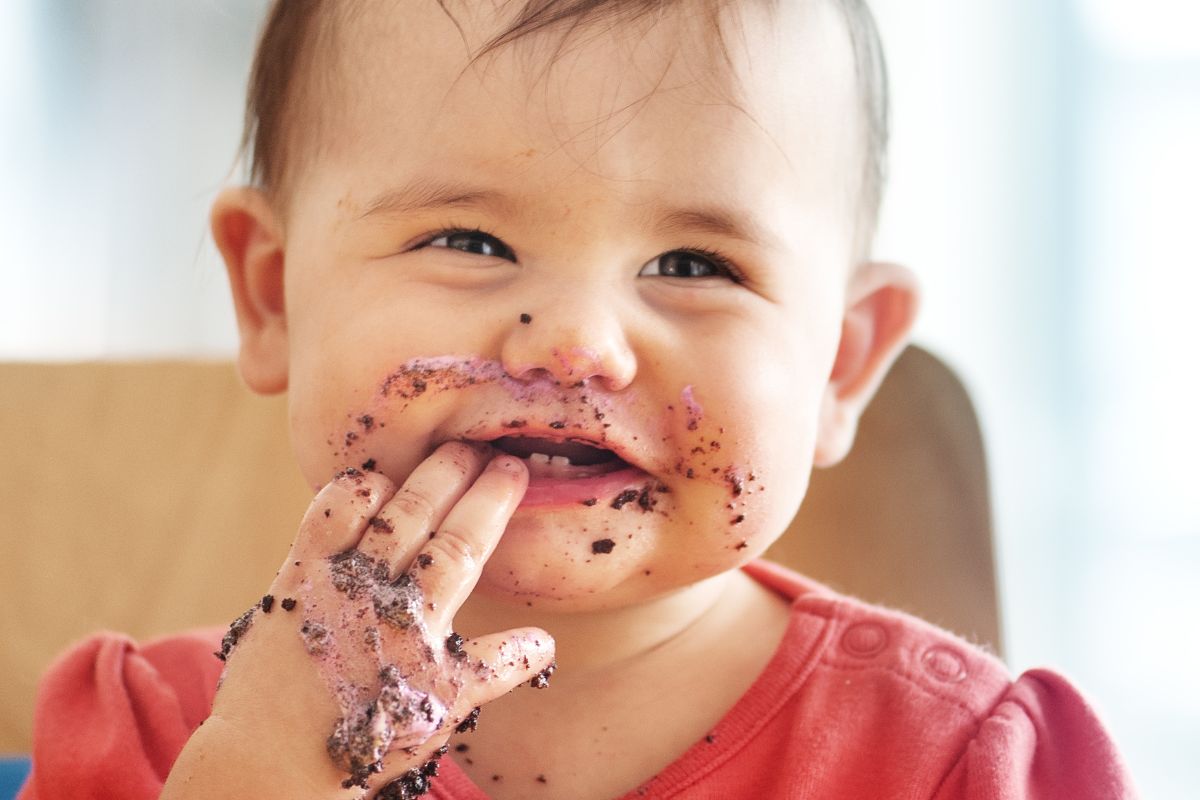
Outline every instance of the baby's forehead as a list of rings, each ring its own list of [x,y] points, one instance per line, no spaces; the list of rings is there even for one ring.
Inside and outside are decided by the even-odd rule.
[[[487,3],[448,8],[432,3],[372,3],[341,20],[320,39],[332,50],[336,65],[308,88],[328,98],[310,111],[323,119],[316,129],[324,162],[337,163],[371,158],[376,163],[401,164],[418,152],[464,167],[486,163],[501,169],[522,156],[555,154],[571,159],[578,168],[621,181],[653,180],[665,174],[708,180],[724,175],[731,185],[740,180],[739,164],[771,158],[779,169],[797,169],[796,158],[813,153],[853,163],[857,154],[857,110],[852,59],[840,19],[826,2],[787,4],[767,12],[757,4],[729,4],[719,17],[707,12],[708,3],[677,3],[666,13],[613,15],[535,31],[488,49],[488,43],[511,27],[513,21]]]

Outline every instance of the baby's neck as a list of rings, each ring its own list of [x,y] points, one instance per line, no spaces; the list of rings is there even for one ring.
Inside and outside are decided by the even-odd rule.
[[[490,631],[531,624],[546,628],[556,637],[559,668],[546,691],[520,688],[483,708],[478,731],[452,738],[452,759],[493,798],[554,797],[570,786],[569,796],[589,800],[615,797],[649,779],[707,734],[747,690],[771,659],[788,623],[788,603],[737,571],[647,604],[602,613],[551,615],[520,611],[500,616],[492,606],[486,618],[458,622],[464,632],[476,632],[475,624],[491,624]]]

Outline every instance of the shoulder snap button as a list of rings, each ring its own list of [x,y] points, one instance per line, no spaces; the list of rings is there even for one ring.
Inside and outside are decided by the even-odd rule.
[[[961,655],[945,646],[934,646],[925,651],[921,659],[925,668],[932,676],[941,681],[949,683],[956,683],[964,680],[967,676],[966,664]]]
[[[872,622],[861,622],[852,625],[846,629],[841,639],[842,648],[852,655],[865,658],[873,656],[883,651],[888,643],[888,635],[886,630],[882,625]]]

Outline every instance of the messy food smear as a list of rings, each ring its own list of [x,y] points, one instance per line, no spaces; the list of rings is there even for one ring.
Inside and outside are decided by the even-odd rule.
[[[753,472],[722,457],[720,440],[712,435],[725,433],[723,428],[703,425],[706,414],[691,383],[681,388],[677,402],[660,409],[646,408],[640,397],[593,389],[587,379],[567,385],[548,376],[513,378],[500,362],[477,357],[450,355],[412,358],[382,379],[370,408],[347,414],[347,428],[331,437],[335,457],[344,463],[361,465],[374,470],[377,460],[370,455],[370,437],[380,426],[379,421],[393,414],[402,414],[412,405],[448,392],[469,392],[491,386],[499,387],[507,398],[529,411],[520,417],[497,410],[460,434],[469,441],[490,434],[489,442],[526,460],[533,480],[526,502],[538,498],[538,478],[598,478],[630,466],[617,457],[639,437],[619,423],[636,421],[644,438],[670,444],[676,455],[670,463],[643,465],[688,479],[728,485],[738,499],[747,480],[753,481]],[[648,494],[668,491],[660,482],[651,482],[647,490],[628,496],[624,487],[602,500],[617,508],[636,498],[645,510]],[[530,449],[549,434],[557,442],[581,446],[567,455],[545,457]],[[590,507],[597,500],[589,496],[574,501]],[[499,438],[494,433],[498,427],[505,435]],[[510,412],[511,404],[497,403]]]
[[[327,741],[327,750],[334,763],[350,775],[345,784],[366,787],[367,777],[381,770],[383,757],[392,750],[415,747],[430,739],[443,725],[463,686],[462,672],[473,667],[458,644],[454,652],[433,637],[423,620],[423,597],[417,573],[406,571],[392,578],[387,563],[354,549],[327,558],[324,568],[312,571],[300,588],[301,636],[339,710],[339,718]],[[339,603],[326,599],[336,592]]]
[[[481,403],[485,417],[455,434],[463,439],[486,438],[491,444],[525,460],[531,477],[529,499],[541,478],[555,484],[588,484],[571,504],[611,513],[628,507],[644,514],[666,513],[655,507],[671,491],[655,475],[724,486],[722,503],[732,528],[743,523],[742,504],[755,481],[754,473],[731,463],[718,438],[725,430],[709,422],[693,385],[683,387],[674,403],[653,414],[638,396],[615,394],[594,388],[585,379],[569,385],[546,377],[512,378],[498,362],[472,357],[444,356],[411,359],[383,378],[373,400],[347,414],[347,427],[329,439],[339,461],[373,471],[386,452],[372,452],[370,444],[387,424],[415,403],[423,403],[445,393],[464,393],[499,388],[505,402]],[[437,637],[426,628],[421,559],[396,576],[387,562],[353,549],[332,556],[309,571],[293,597],[281,598],[280,607],[297,612],[299,636],[338,708],[338,719],[327,739],[327,750],[334,763],[349,775],[344,785],[366,787],[390,751],[417,748],[444,728],[470,729],[478,716],[448,719],[469,677],[486,678],[487,666],[468,657],[460,636]],[[408,796],[436,773],[436,759],[418,769],[380,796]],[[653,462],[635,466],[622,458],[638,435],[661,443]],[[627,539],[600,532],[590,539],[590,558],[613,559]],[[544,436],[580,452],[546,457],[537,447]],[[252,621],[248,616],[238,620],[222,649],[225,656]],[[373,517],[366,524],[378,533],[392,533],[386,521]],[[348,467],[340,475],[351,482],[364,476],[356,467]],[[549,670],[529,682],[534,687],[546,686]],[[632,471],[635,483],[610,472]],[[735,550],[747,546],[740,536],[729,545]],[[637,435],[620,424],[637,421]]]

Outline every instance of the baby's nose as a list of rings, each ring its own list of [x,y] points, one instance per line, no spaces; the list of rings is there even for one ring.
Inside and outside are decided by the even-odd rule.
[[[561,310],[557,313],[526,312],[521,314],[509,333],[502,349],[501,360],[506,372],[516,379],[529,381],[547,377],[564,386],[571,386],[598,380],[607,391],[620,391],[631,383],[636,372],[636,359],[619,323],[611,313],[585,313],[583,309]]]

